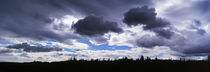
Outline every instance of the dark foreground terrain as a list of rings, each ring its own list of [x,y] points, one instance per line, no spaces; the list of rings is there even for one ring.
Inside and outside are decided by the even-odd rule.
[[[119,72],[123,71],[130,72],[184,72],[182,71],[189,72],[210,72],[210,61],[189,61],[171,60],[156,60],[158,59],[152,60],[134,60],[128,59],[124,58],[126,59],[114,60],[116,61],[106,60],[101,61],[97,60],[92,60],[88,61],[84,60],[75,60],[73,59],[68,61],[58,62],[50,62],[52,63],[44,62],[40,62],[22,63],[14,63],[4,62],[0,63],[0,68],[1,72],[5,72],[5,70],[7,70],[17,72],[17,71],[24,72],[49,72],[53,71],[58,72],[79,72],[77,71],[88,72],[95,71],[100,72],[104,71],[107,72],[111,72],[115,71]]]

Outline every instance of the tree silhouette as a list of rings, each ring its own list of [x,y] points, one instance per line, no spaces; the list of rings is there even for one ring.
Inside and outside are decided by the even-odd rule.
[[[146,57],[146,60],[151,60],[151,58],[150,57]]]
[[[210,55],[208,55],[208,61],[210,61]]]
[[[144,61],[144,56],[142,55],[140,59],[140,61]]]

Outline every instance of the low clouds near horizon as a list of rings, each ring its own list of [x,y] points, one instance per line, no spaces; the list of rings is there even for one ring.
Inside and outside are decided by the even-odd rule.
[[[20,0],[22,1],[14,0],[1,0],[0,3],[0,51],[0,56],[4,56],[13,57],[20,53],[23,53],[19,59],[26,59],[31,57],[37,53],[48,53],[52,55],[63,52],[61,56],[67,56],[63,54],[68,54],[69,57],[88,58],[104,58],[102,57],[111,58],[119,58],[122,56],[127,56],[132,58],[136,58],[142,55],[144,55],[152,57],[157,56],[160,58],[173,58],[177,59],[181,57],[197,57],[210,55],[210,40],[209,21],[210,1],[206,0],[179,0],[175,1],[167,0],[131,0],[92,0],[88,1],[84,0]],[[93,48],[99,48],[108,47],[104,50],[98,50]],[[128,46],[130,49],[120,50]],[[60,58],[57,54],[53,59]],[[147,54],[152,52],[157,52],[153,54]],[[37,57],[36,59],[46,59]],[[107,53],[114,52],[110,55]],[[10,59],[4,59],[8,61]],[[108,48],[113,48],[109,50]],[[17,51],[22,50],[24,51]]]

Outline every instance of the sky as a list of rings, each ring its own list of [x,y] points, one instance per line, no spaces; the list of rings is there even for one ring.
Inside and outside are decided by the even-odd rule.
[[[89,60],[90,59],[119,59],[125,57],[136,59],[141,57],[142,55],[153,58],[168,59],[182,59],[205,60],[210,52],[210,26],[209,28],[210,20],[210,0],[87,0],[17,0],[0,0],[0,61],[5,62],[20,62],[43,61],[47,62],[58,61],[63,61],[72,58]]]

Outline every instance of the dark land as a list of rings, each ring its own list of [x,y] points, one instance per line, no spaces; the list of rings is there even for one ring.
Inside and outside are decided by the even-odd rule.
[[[25,63],[19,63],[5,62],[1,62],[0,64],[0,68],[1,72],[8,71],[12,71],[31,72],[45,72],[43,71],[49,72],[53,71],[58,72],[80,72],[78,71],[87,72],[93,71],[102,72],[102,71],[109,72],[115,71],[120,72],[120,71],[133,72],[184,72],[182,71],[189,72],[210,72],[210,61],[206,60],[166,60],[156,59],[152,59],[146,58],[148,59],[143,59],[143,58],[135,60],[126,58],[122,58],[124,59],[114,60],[81,60],[71,59],[67,61],[55,62],[50,62],[52,63],[46,62],[39,62],[37,61]]]

